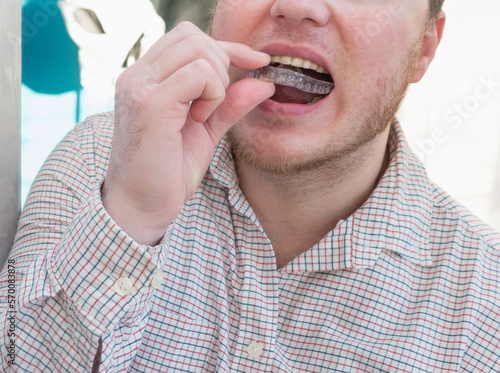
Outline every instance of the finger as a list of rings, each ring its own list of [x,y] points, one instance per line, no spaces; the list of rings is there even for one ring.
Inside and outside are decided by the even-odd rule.
[[[143,57],[128,69],[127,75],[146,75],[148,81],[154,81],[158,83],[189,62],[199,58],[205,58],[211,62],[224,83],[229,84],[222,69],[228,70],[230,63],[242,69],[251,69],[267,65],[270,61],[270,57],[266,54],[253,51],[250,47],[243,44],[221,41],[216,41],[189,22],[182,22],[171,31],[158,40]],[[219,60],[224,68],[220,67]]]
[[[207,121],[206,125],[212,137],[213,144],[216,145],[228,129],[240,120],[258,105],[273,95],[275,90],[275,84],[254,79],[243,79],[233,84],[227,89],[224,101],[220,104]]]
[[[244,44],[235,43],[223,41],[219,41],[217,42],[229,57],[232,65],[239,68],[248,70],[253,69],[267,65],[270,63],[270,57],[268,54],[258,51],[253,50],[251,47]]]
[[[201,123],[205,122],[212,114],[221,103],[225,97],[213,99],[198,99],[192,102],[190,109],[190,115],[196,122]]]
[[[164,51],[154,63],[148,66],[149,69],[155,72],[155,80],[159,83],[184,66],[198,59],[205,59],[210,63],[226,88],[229,84],[229,77],[227,72],[230,62],[230,60],[226,53],[214,42],[208,44],[205,37],[198,34],[193,34],[181,40]],[[199,79],[199,76],[194,76],[189,79]]]
[[[156,62],[163,54],[167,50],[173,45],[192,35],[197,35],[204,39],[207,44],[216,45],[215,41],[209,36],[192,23],[184,21],[180,23],[173,29],[158,39],[144,56],[135,63],[141,63],[146,65],[150,65]],[[226,56],[223,50],[218,48],[214,48],[215,53],[217,53],[222,60]]]
[[[150,96],[154,98],[155,102],[151,104],[153,108],[162,119],[179,120],[178,124],[182,126],[184,123],[189,110],[195,121],[203,121],[203,118],[208,117],[225,98],[225,88],[217,74],[212,67],[210,63],[203,59],[199,59],[183,67],[174,73],[170,78],[159,85]],[[192,101],[205,101],[204,105],[199,105],[195,111],[189,109],[189,103]],[[187,79],[194,74],[200,77],[197,79]]]

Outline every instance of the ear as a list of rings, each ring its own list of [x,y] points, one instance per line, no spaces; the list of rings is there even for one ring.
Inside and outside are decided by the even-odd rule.
[[[443,34],[446,17],[444,12],[440,11],[436,17],[435,21],[429,25],[425,33],[422,46],[420,57],[418,61],[417,66],[412,82],[413,83],[420,81],[426,72],[435,55],[438,46],[442,38]]]

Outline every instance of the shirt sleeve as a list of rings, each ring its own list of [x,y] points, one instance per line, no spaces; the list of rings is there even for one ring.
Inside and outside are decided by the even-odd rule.
[[[101,339],[103,344],[99,372],[126,370],[141,342],[142,334],[147,322],[151,298],[161,278],[167,242],[168,232],[159,246],[151,247],[138,244],[116,224],[103,207],[100,196],[100,186],[104,173],[96,172],[100,158],[107,159],[111,136],[89,130],[90,123],[70,133],[58,146],[45,163],[33,185],[20,221],[15,244],[0,278],[0,331],[3,336],[1,371],[90,371]]]

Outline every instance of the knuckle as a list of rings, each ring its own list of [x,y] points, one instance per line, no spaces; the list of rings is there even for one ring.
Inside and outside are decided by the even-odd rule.
[[[121,72],[116,81],[115,86],[117,91],[122,91],[127,85],[127,83],[130,79],[129,75],[130,76],[131,75],[130,68],[128,68]]]
[[[223,58],[223,62],[226,69],[227,70],[229,69],[231,62],[230,57],[225,53],[224,52]]]
[[[197,32],[201,31],[197,26],[192,23],[188,21],[182,21],[174,28],[177,30],[178,30],[186,32]]]
[[[220,105],[226,98],[226,92],[224,88],[223,87],[220,91],[220,93],[217,100],[218,101],[218,105]]]
[[[213,96],[212,98],[214,101],[221,102],[226,98],[226,92],[225,88],[222,83],[219,79],[218,79],[213,82]]]
[[[147,91],[143,88],[139,88],[129,93],[129,99],[134,109],[135,109],[139,112],[141,112],[146,111],[147,107],[151,104],[151,101],[148,96],[149,96]]]
[[[202,45],[206,44],[206,41],[205,36],[199,33],[196,33],[192,34],[187,37],[187,41],[194,45]]]
[[[205,75],[213,74],[213,70],[212,66],[208,60],[201,58],[196,60],[193,63],[193,67],[196,71],[197,73]]]
[[[192,34],[183,41],[185,42],[190,49],[199,55],[206,55],[206,43],[207,45],[206,39],[202,36],[204,35],[196,34]]]
[[[230,80],[229,74],[226,72],[225,72],[222,77],[222,84],[224,85],[224,89],[227,89],[231,81]]]
[[[117,79],[115,85],[116,96],[126,100],[130,105],[139,110],[145,109],[149,101],[150,92],[154,87],[144,73],[138,75],[137,71],[133,71],[129,68],[122,72]]]
[[[237,116],[239,111],[236,104],[234,100],[231,96],[227,96],[225,99],[226,101],[227,109],[230,115],[234,117],[236,117]]]

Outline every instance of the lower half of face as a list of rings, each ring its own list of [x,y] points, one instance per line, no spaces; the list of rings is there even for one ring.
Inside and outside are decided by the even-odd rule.
[[[228,138],[239,161],[258,169],[279,174],[291,174],[317,168],[361,151],[387,129],[397,111],[407,89],[413,78],[423,39],[423,30],[428,8],[427,0],[403,2],[397,0],[367,1],[362,2],[322,0],[309,1],[281,0],[257,0],[253,1],[219,0],[211,34],[216,39],[242,43],[271,54],[276,53],[279,61],[272,60],[271,68],[284,68],[325,82],[325,78],[318,76],[327,71],[326,81],[333,81],[335,89],[318,101],[308,93],[301,97],[297,91],[287,91],[279,88],[274,97],[258,106],[228,132]],[[379,15],[379,28],[369,35],[362,32],[372,23],[374,16]],[[248,73],[234,68],[229,72],[233,81],[246,77]],[[287,58],[301,57],[303,63],[284,62],[285,53],[292,54]],[[313,68],[311,62],[324,65]],[[310,56],[307,68],[304,62]]]
[[[245,163],[256,169],[275,174],[290,175],[304,171],[317,169],[325,165],[351,157],[371,143],[379,135],[384,132],[393,119],[397,111],[414,74],[416,61],[419,54],[419,46],[415,45],[398,64],[393,62],[393,69],[382,68],[373,70],[373,74],[357,80],[347,79],[345,85],[342,80],[337,82],[333,91],[319,102],[309,105],[303,105],[302,111],[296,105],[294,110],[287,110],[287,104],[273,102],[273,99],[263,103],[232,128],[227,134],[237,161]],[[346,68],[345,75],[351,75]]]

